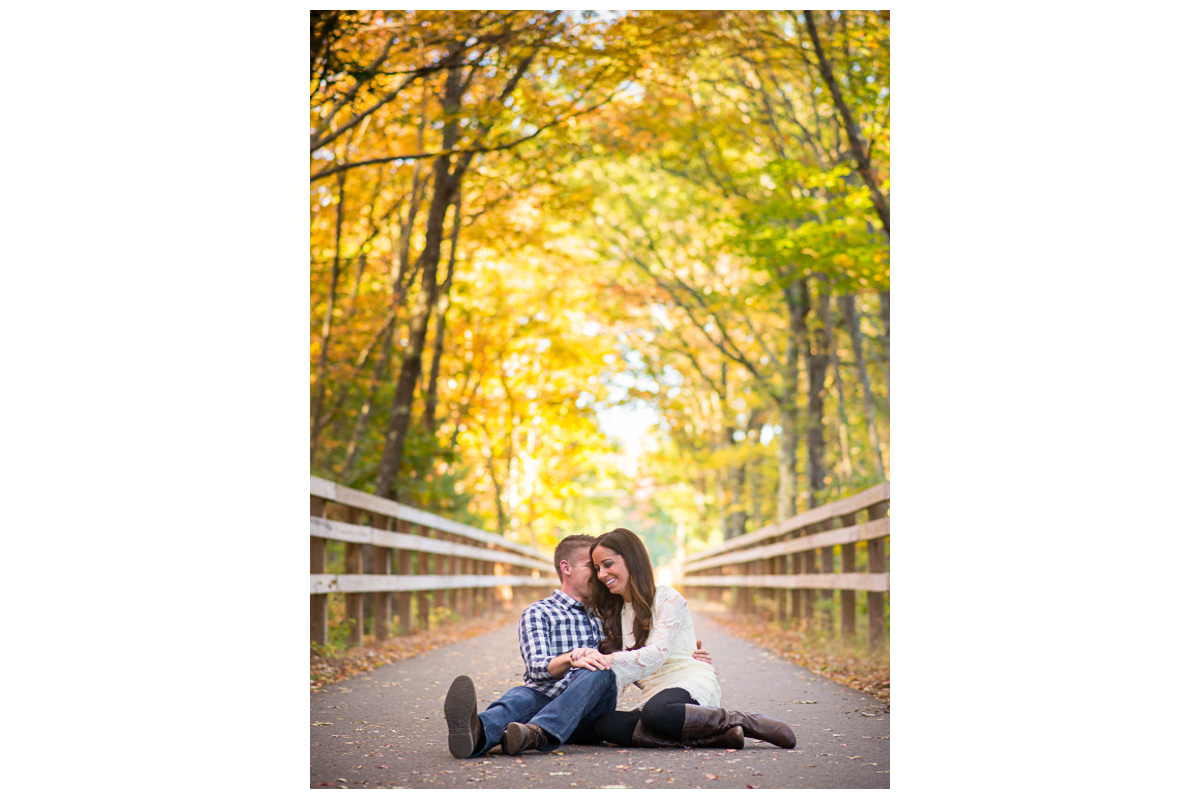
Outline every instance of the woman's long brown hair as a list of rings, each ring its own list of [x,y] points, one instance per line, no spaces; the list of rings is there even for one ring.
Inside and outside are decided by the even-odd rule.
[[[628,571],[634,612],[634,642],[631,649],[643,647],[650,632],[655,594],[654,572],[645,546],[638,536],[628,529],[618,528],[603,534],[593,543],[591,550],[594,564],[594,552],[597,547],[602,546],[622,556]],[[598,649],[605,654],[623,650],[621,617],[624,601],[620,595],[612,593],[599,580],[594,571],[591,580],[593,584],[592,599],[588,602],[589,611],[602,621],[603,637]]]

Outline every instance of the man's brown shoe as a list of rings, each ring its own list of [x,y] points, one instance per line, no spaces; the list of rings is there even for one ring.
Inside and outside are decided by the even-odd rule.
[[[469,758],[482,743],[483,739],[482,725],[478,717],[475,688],[469,676],[464,675],[456,677],[449,689],[444,702],[444,711],[448,726],[448,743],[451,754],[456,758],[462,759]]]
[[[522,752],[547,746],[548,741],[542,729],[536,725],[525,724],[514,722],[508,724],[502,738],[502,750],[509,755],[516,755]]]

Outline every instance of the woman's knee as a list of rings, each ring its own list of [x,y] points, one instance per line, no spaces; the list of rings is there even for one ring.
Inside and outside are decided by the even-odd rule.
[[[679,739],[685,716],[685,707],[688,702],[694,702],[688,693],[681,690],[667,690],[651,698],[642,709],[641,716],[642,725],[658,735]]]
[[[663,715],[667,710],[668,706],[679,701],[668,698],[668,694],[664,692],[656,695],[644,704],[642,711],[643,720],[644,722],[646,717],[654,718]]]
[[[648,717],[652,720],[661,718],[665,716],[671,716],[678,710],[673,708],[693,701],[689,693],[680,689],[668,689],[657,694],[643,706],[642,717],[645,724]]]

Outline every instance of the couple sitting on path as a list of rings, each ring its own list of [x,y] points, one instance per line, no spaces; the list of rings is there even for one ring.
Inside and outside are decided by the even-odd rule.
[[[707,651],[690,649],[696,640],[692,619],[683,596],[669,586],[656,586],[648,552],[637,535],[621,527],[600,536],[575,535],[564,538],[553,553],[562,588],[523,611],[519,627],[520,649],[526,666],[525,685],[512,688],[480,714],[477,710],[475,687],[469,676],[461,675],[452,682],[444,702],[451,754],[458,759],[482,756],[498,744],[512,756],[529,750],[550,751],[565,743],[591,744],[603,741],[633,747],[713,747],[742,749],[745,735],[785,748],[795,747],[795,734],[786,723],[761,715],[721,709],[720,689]],[[633,682],[642,688],[642,705],[633,711],[616,711],[618,692]]]

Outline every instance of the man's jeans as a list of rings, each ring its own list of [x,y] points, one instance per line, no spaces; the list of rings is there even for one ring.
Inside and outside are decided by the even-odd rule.
[[[597,741],[593,730],[595,721],[604,714],[615,710],[617,699],[616,681],[612,670],[590,671],[580,667],[564,692],[551,700],[540,692],[526,686],[514,687],[479,714],[485,741],[470,757],[479,757],[498,745],[508,723],[515,722],[538,725],[546,735],[549,744],[542,751],[551,750],[565,742],[586,743]]]

